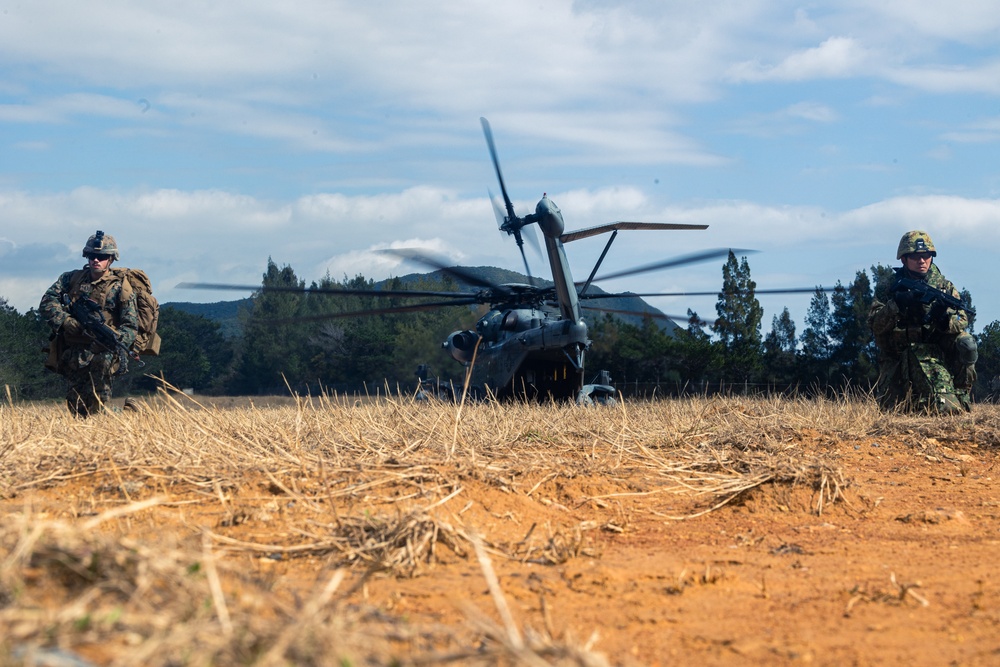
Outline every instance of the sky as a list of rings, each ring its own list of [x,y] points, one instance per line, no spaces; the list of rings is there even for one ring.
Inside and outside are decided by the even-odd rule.
[[[523,267],[515,244],[498,231],[489,195],[499,190],[479,119],[489,118],[509,195],[519,215],[529,214],[544,193],[562,209],[568,231],[619,220],[708,224],[705,231],[624,231],[602,265],[605,273],[713,248],[743,248],[758,289],[846,285],[875,264],[896,265],[895,250],[902,233],[919,228],[931,234],[944,275],[972,294],[980,329],[1000,317],[1000,291],[993,289],[995,253],[1000,243],[1000,16],[994,0],[813,0],[610,0],[359,2],[324,0],[179,2],[0,0],[0,295],[22,313],[35,306],[60,273],[83,266],[82,245],[98,229],[116,237],[123,265],[145,269],[161,302],[234,300],[250,293],[180,289],[183,281],[259,285],[269,258],[308,282],[361,275],[375,280],[425,270],[380,250],[413,247],[467,266]],[[714,291],[722,285],[722,259],[702,264],[601,283],[608,291]],[[785,306],[802,332],[810,294],[761,297],[764,336]],[[604,236],[566,244],[575,277],[585,279],[604,246]],[[715,317],[715,297],[649,298],[663,312]],[[528,253],[534,274],[551,277],[542,256]]]

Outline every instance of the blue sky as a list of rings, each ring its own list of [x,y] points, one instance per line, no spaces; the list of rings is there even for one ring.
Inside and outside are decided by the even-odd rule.
[[[358,275],[379,279],[417,270],[377,251],[387,247],[419,247],[462,264],[522,268],[516,247],[497,232],[487,189],[498,190],[478,118],[490,119],[509,192],[520,215],[529,214],[544,191],[562,208],[569,230],[619,220],[707,223],[706,232],[622,232],[604,265],[607,272],[713,247],[751,248],[750,272],[761,289],[844,284],[875,263],[894,264],[897,240],[908,229],[926,229],[939,248],[938,265],[959,287],[971,290],[981,326],[1000,318],[1000,297],[993,289],[995,248],[1000,247],[1000,14],[991,0],[943,3],[915,0],[785,2],[781,0],[470,2],[229,1],[156,3],[0,0],[0,294],[22,312],[34,306],[59,273],[82,265],[82,243],[98,228],[117,237],[125,264],[148,270],[160,301],[216,301],[243,295],[174,289],[182,281],[258,284],[269,256],[307,280]],[[702,291],[721,287],[721,262],[603,283],[605,290]],[[810,296],[764,297],[764,332],[786,304],[801,331]],[[665,312],[714,316],[714,297],[650,299]],[[567,246],[576,275],[585,278],[604,243],[592,238]]]

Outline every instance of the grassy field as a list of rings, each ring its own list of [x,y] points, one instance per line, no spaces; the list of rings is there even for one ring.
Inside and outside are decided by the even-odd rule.
[[[906,616],[950,609],[948,620],[926,618],[927,627],[964,634],[962,646],[915,653],[934,665],[956,659],[975,665],[1000,658],[1000,588],[984,573],[955,573],[950,588],[978,601],[973,608],[947,606],[919,584],[859,567],[851,585],[823,549],[849,549],[846,536],[814,530],[811,547],[800,526],[851,525],[854,535],[870,529],[863,553],[892,562],[908,535],[928,545],[922,571],[950,557],[950,547],[914,533],[954,530],[983,553],[999,553],[998,497],[992,486],[1000,440],[1000,410],[980,405],[968,416],[941,418],[880,413],[869,400],[698,398],[625,403],[602,408],[491,403],[461,406],[404,399],[361,401],[331,397],[272,400],[208,399],[165,393],[148,400],[141,414],[113,410],[90,420],[74,420],[61,405],[0,404],[0,664],[144,665],[633,664],[699,663],[790,664],[801,661],[877,664],[936,638]],[[810,600],[820,614],[829,603],[847,619],[877,608],[900,638],[866,645],[834,619],[808,621],[800,608]],[[888,504],[916,501],[909,520],[882,514]],[[817,594],[817,579],[801,581],[803,567],[830,576],[830,590]],[[925,502],[939,485],[964,494]],[[720,618],[742,625],[715,639]],[[926,639],[907,641],[906,626]]]

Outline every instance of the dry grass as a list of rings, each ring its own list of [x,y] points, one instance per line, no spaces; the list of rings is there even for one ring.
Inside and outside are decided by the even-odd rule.
[[[329,397],[289,399],[280,405],[206,404],[178,394],[162,394],[140,414],[111,412],[86,421],[72,419],[62,406],[0,405],[0,496],[8,510],[0,529],[0,664],[38,664],[59,649],[85,656],[89,647],[104,646],[120,665],[283,664],[329,665],[457,662],[491,664],[604,665],[603,659],[571,639],[516,626],[489,565],[494,558],[553,564],[600,555],[587,539],[592,530],[627,531],[631,518],[620,500],[671,497],[681,510],[669,518],[681,520],[716,510],[768,484],[809,489],[815,514],[844,499],[850,483],[828,442],[884,437],[930,449],[959,433],[988,445],[1000,444],[1000,412],[980,405],[972,416],[941,418],[881,414],[869,400],[702,398],[623,403],[613,408],[487,404],[458,406],[405,400],[357,401]],[[465,627],[417,627],[357,602],[357,592],[371,576],[418,577],[443,560],[478,559],[499,622],[468,606]],[[512,536],[464,500],[464,491],[473,487],[552,507],[588,503],[601,517],[581,524],[570,516]],[[311,598],[291,599],[265,575],[245,563],[311,557],[317,564]],[[28,501],[8,512],[30,490],[77,483],[91,490],[68,497],[59,516],[37,515]],[[158,511],[181,517],[185,530],[156,535]],[[278,513],[296,529],[276,534],[267,527]],[[143,539],[130,537],[128,527],[148,526]]]

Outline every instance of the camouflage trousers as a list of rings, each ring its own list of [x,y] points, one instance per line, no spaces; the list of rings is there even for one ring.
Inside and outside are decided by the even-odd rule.
[[[962,334],[972,341],[971,353],[967,346],[969,341],[955,337],[947,341],[951,345],[943,346],[938,343],[910,343],[899,352],[892,350],[881,354],[877,394],[880,404],[887,408],[900,408],[945,414],[965,412],[971,410],[971,389],[976,379],[975,362],[975,341],[967,334]]]
[[[111,352],[94,352],[87,348],[71,346],[64,349],[60,357],[59,371],[69,382],[66,398],[69,411],[79,417],[85,418],[101,411],[103,407],[108,405],[112,395],[112,377],[117,365],[117,360]]]

